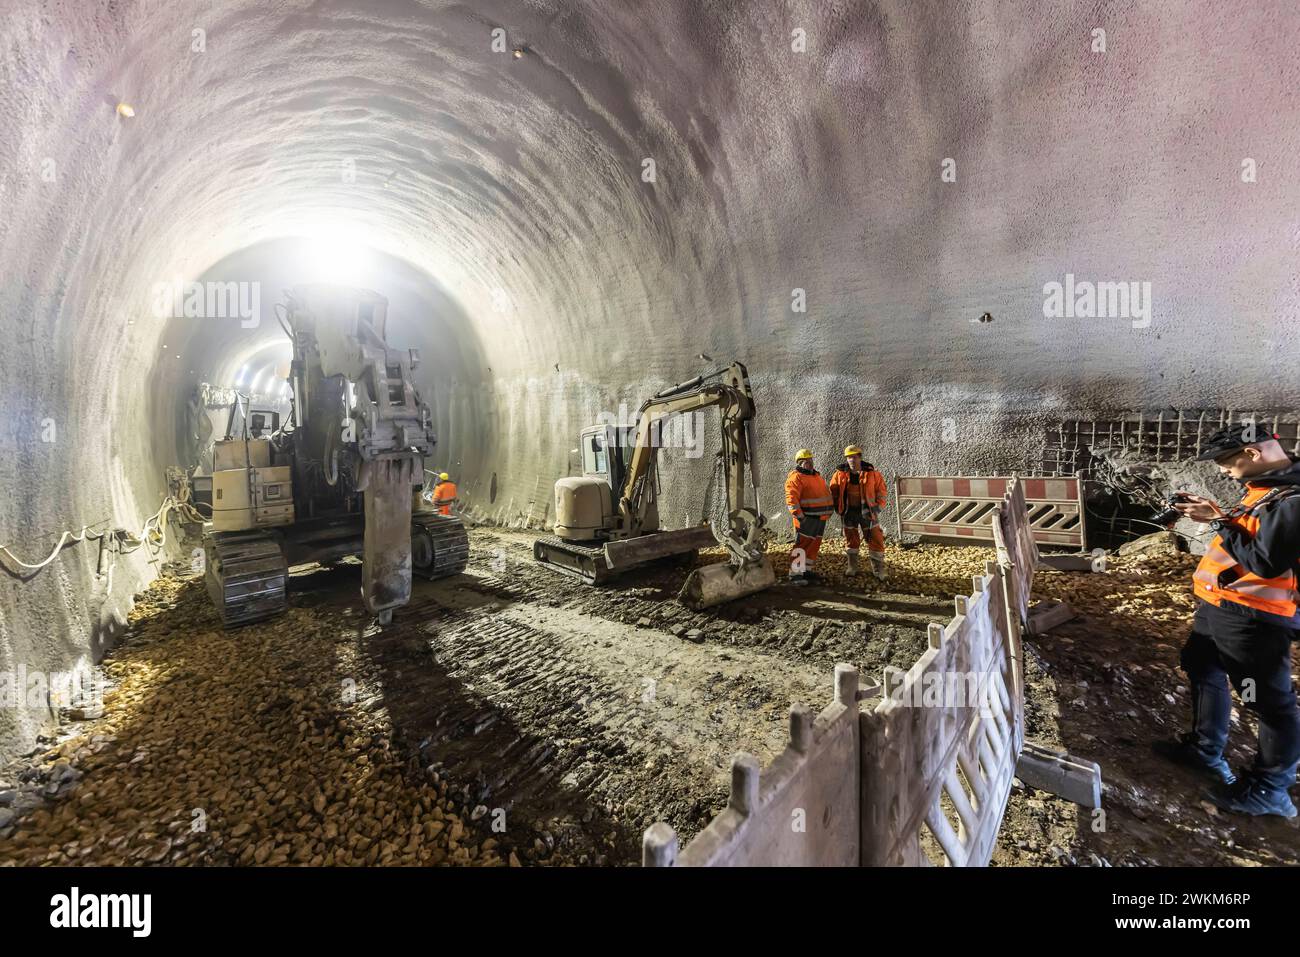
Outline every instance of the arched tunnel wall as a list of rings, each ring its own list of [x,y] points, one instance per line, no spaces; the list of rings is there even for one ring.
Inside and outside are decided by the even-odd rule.
[[[1294,104],[1300,17],[1287,0],[1252,4],[965,0],[761,3],[378,0],[371,2],[218,0],[200,10],[161,1],[5,0],[0,36],[0,315],[6,416],[0,430],[3,541],[28,559],[86,522],[134,528],[158,506],[190,369],[208,344],[194,328],[174,368],[175,330],[148,317],[155,283],[200,277],[240,251],[283,236],[341,238],[406,262],[429,283],[465,338],[458,378],[427,383],[475,514],[504,522],[538,517],[583,425],[704,368],[697,354],[748,362],[758,391],[766,512],[777,513],[788,453],[807,444],[828,459],[846,440],[861,440],[885,472],[1020,466],[1047,417],[1121,407],[1297,406],[1296,182],[1300,137]],[[96,576],[94,544],[82,542],[26,581],[8,577],[0,594],[0,669],[57,669],[97,655],[149,570],[137,551],[106,581]],[[1150,314],[1119,318],[1045,318],[1045,283],[1078,280],[1150,283]],[[698,502],[704,459],[665,475],[669,519]],[[43,715],[8,709],[0,719],[0,750],[28,742]],[[956,441],[941,441],[944,419],[954,420]],[[252,261],[224,265],[252,280]]]

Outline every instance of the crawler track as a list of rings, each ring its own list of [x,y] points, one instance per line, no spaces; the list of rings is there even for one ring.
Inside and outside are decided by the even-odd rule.
[[[281,613],[286,608],[285,589],[288,575],[285,557],[278,538],[267,532],[251,531],[214,533],[205,539],[205,581],[208,593],[225,627],[230,628],[270,618]]]

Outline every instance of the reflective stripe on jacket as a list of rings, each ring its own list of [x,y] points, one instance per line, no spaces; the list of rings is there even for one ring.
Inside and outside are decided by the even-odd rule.
[[[819,472],[796,469],[789,473],[785,485],[787,505],[792,515],[829,516],[833,510],[832,496],[829,487]]]
[[[433,493],[433,505],[443,514],[450,514],[451,505],[457,501],[457,495],[458,491],[456,485],[450,481],[444,481],[435,486]]]
[[[1196,596],[1216,606],[1227,600],[1265,612],[1289,618],[1297,614],[1297,575],[1293,556],[1289,567],[1270,577],[1253,573],[1245,568],[1231,553],[1223,535],[1215,535],[1194,574],[1194,592]],[[1228,536],[1234,539],[1241,535],[1252,541],[1259,535],[1264,507],[1281,499],[1294,497],[1294,490],[1267,485],[1256,485],[1247,481],[1247,491],[1238,506],[1228,511],[1226,522],[1239,531]]]
[[[830,487],[834,501],[835,512],[842,515],[851,508],[857,507],[876,508],[883,508],[886,502],[886,484],[881,474],[868,463],[863,463],[860,471],[855,473],[850,470],[846,462],[837,467],[831,478]]]

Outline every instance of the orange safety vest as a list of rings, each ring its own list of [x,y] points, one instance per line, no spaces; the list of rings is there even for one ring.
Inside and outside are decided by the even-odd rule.
[[[435,486],[433,497],[433,504],[439,513],[443,515],[451,515],[451,505],[457,501],[457,487],[452,481],[444,481]]]
[[[795,469],[789,473],[785,485],[787,505],[792,515],[802,514],[810,517],[830,515],[833,510],[833,504],[830,490],[821,474],[816,472],[805,472]]]
[[[1221,536],[1215,535],[1194,574],[1194,595],[1216,606],[1227,600],[1273,614],[1289,618],[1297,614],[1297,577],[1295,568],[1275,578],[1262,578],[1244,570],[1226,550]],[[1276,500],[1281,489],[1275,486],[1253,486],[1247,483],[1247,492],[1238,505],[1227,512],[1227,521],[1253,537],[1260,527],[1259,511],[1267,502]]]
[[[861,506],[869,508],[883,508],[886,502],[886,484],[881,474],[868,463],[863,463],[859,472],[853,473],[846,464],[838,466],[831,479],[830,486],[835,502],[835,511],[841,515],[850,508]]]

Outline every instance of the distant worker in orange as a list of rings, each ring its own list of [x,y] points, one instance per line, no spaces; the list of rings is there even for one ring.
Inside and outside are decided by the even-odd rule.
[[[450,481],[448,472],[441,472],[439,476],[439,481],[432,492],[432,503],[439,514],[450,516],[452,512],[452,506],[457,503],[457,497],[458,491],[456,485]]]
[[[787,505],[792,515],[797,540],[791,554],[790,584],[803,585],[821,580],[815,573],[814,568],[828,518],[833,510],[831,491],[824,479],[814,468],[813,453],[806,448],[796,454],[796,468],[789,473],[785,485]]]
[[[849,575],[857,575],[859,568],[859,549],[861,538],[865,537],[875,579],[882,581],[886,580],[884,534],[878,518],[886,502],[886,484],[881,474],[870,464],[862,462],[862,449],[852,443],[843,450],[847,460],[836,468],[830,483],[836,513],[840,516],[845,533]]]

